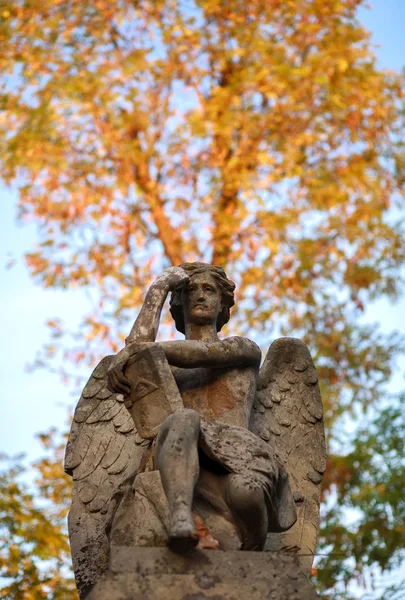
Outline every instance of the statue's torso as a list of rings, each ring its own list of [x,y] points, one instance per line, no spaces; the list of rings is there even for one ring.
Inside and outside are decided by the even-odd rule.
[[[255,396],[256,388],[257,369],[253,367],[233,368],[224,369],[202,368],[189,369],[173,368],[173,372],[183,400],[184,406],[195,410],[202,416],[207,418],[221,421],[231,425],[248,428],[251,410]]]

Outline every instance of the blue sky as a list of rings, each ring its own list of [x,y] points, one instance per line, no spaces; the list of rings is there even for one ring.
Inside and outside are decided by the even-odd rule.
[[[43,370],[27,373],[24,366],[34,359],[36,352],[48,339],[48,333],[45,323],[46,319],[57,316],[73,326],[88,309],[88,299],[82,290],[67,292],[41,289],[31,281],[21,260],[22,253],[33,247],[36,241],[35,225],[21,226],[16,223],[16,212],[17,198],[15,192],[0,186],[0,197],[2,216],[0,224],[0,327],[2,332],[1,359],[1,390],[3,409],[0,424],[0,451],[10,454],[25,452],[33,459],[41,453],[40,446],[34,437],[36,432],[43,431],[53,425],[63,429],[66,419],[67,407],[73,407],[77,399],[60,381],[58,376]],[[372,38],[380,66],[400,70],[405,62],[405,0],[376,0],[371,3],[373,10],[362,10],[360,14],[363,23],[374,34]],[[384,331],[395,329],[404,330],[405,300],[393,305],[381,300],[370,308],[367,314],[369,321],[379,321]],[[390,387],[392,392],[404,388],[402,372],[405,368],[403,359]],[[4,267],[11,257],[18,259],[16,265],[9,270]]]

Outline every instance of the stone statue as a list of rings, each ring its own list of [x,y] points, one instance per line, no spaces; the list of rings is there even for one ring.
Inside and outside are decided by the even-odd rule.
[[[186,554],[195,548],[252,551],[288,550],[297,552],[302,570],[309,572],[315,547],[319,516],[320,485],[325,466],[325,445],[320,394],[315,369],[307,347],[299,340],[281,337],[272,344],[261,367],[261,351],[255,343],[244,337],[219,338],[217,334],[229,319],[234,300],[234,286],[222,268],[202,263],[187,263],[166,270],[151,286],[124,348],[117,355],[104,358],[94,370],[77,405],[66,451],[65,470],[73,476],[73,494],[69,525],[74,570],[80,595],[83,599],[107,568],[111,546],[144,547],[166,546],[175,553]],[[155,343],[161,312],[170,291],[170,312],[178,330],[185,335],[185,340]]]

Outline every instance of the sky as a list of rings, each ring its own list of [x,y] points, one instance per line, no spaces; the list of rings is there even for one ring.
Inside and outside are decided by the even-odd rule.
[[[58,375],[42,370],[27,373],[26,366],[34,360],[36,352],[49,340],[45,321],[57,315],[74,327],[81,315],[89,310],[88,299],[83,290],[62,291],[44,290],[32,282],[21,259],[24,252],[32,248],[36,241],[35,225],[18,225],[17,220],[17,197],[15,191],[0,185],[0,204],[1,208],[0,231],[0,329],[2,333],[0,377],[3,417],[0,421],[0,451],[13,455],[24,451],[31,460],[41,455],[41,448],[34,435],[53,426],[63,430],[66,421],[67,407],[73,408],[77,399],[68,388],[62,385]],[[385,68],[401,70],[405,62],[405,44],[404,27],[399,24],[405,24],[405,0],[376,0],[371,3],[372,10],[361,10],[360,17],[364,24],[371,32],[379,65]],[[379,321],[384,332],[396,329],[404,331],[405,300],[393,305],[381,300],[368,310],[367,317],[372,322]],[[405,360],[402,360],[390,386],[392,393],[404,388]],[[5,268],[11,257],[18,260],[13,268]]]

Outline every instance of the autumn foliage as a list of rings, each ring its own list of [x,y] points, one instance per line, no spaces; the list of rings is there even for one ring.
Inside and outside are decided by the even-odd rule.
[[[70,557],[69,546],[66,534],[66,519],[70,488],[69,477],[64,474],[62,464],[65,440],[59,438],[53,429],[39,436],[47,456],[36,462],[30,472],[33,486],[27,478],[26,468],[21,464],[21,460],[8,460],[6,456],[0,455],[0,574],[1,580],[0,599],[7,600],[78,600],[73,577],[69,569],[70,565]],[[35,497],[31,491],[34,485]]]
[[[330,475],[324,491],[328,506],[363,505],[366,482],[357,474],[368,467],[360,430],[349,442],[339,435],[348,417],[375,411],[403,342],[397,334],[386,336],[362,317],[369,301],[382,297],[397,298],[401,291],[400,269],[405,254],[404,233],[397,219],[403,200],[405,177],[403,77],[377,68],[368,35],[356,17],[361,0],[196,0],[185,3],[178,0],[93,0],[18,0],[3,2],[0,14],[0,157],[3,179],[19,188],[19,219],[38,223],[38,246],[25,256],[30,273],[44,287],[90,287],[100,300],[75,334],[74,348],[67,346],[61,321],[50,320],[54,336],[47,355],[64,351],[64,360],[92,362],[109,348],[115,351],[127,333],[148,282],[166,266],[198,258],[224,266],[237,284],[238,306],[230,322],[231,331],[247,334],[265,347],[277,334],[302,337],[312,351],[319,373],[332,452]],[[394,541],[378,554],[371,554],[372,541],[361,544],[361,557],[345,563],[355,544],[342,546],[341,540],[347,530],[340,520],[341,533],[328,529],[339,511],[326,511],[324,548],[344,554],[340,561],[322,560],[318,576],[324,591],[376,564],[388,569],[404,545],[391,528],[387,533]],[[387,488],[379,499],[387,511],[394,493]],[[380,524],[368,520],[371,539]]]

